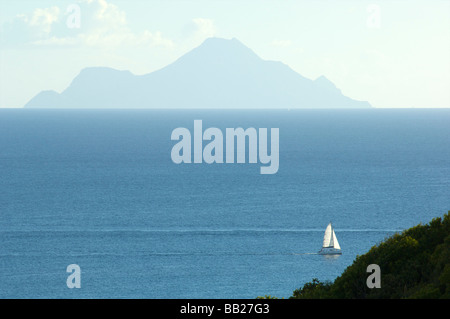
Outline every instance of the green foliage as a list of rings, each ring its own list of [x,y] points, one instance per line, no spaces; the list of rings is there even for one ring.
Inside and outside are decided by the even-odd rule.
[[[274,296],[268,295],[266,295],[262,297],[262,296],[255,297],[257,298],[255,299],[280,299]]]
[[[407,230],[400,234],[396,234],[388,238],[378,245],[373,247],[365,254],[356,258],[352,265],[347,268],[333,283],[322,283],[316,278],[311,282],[296,290],[290,298],[297,299],[365,298],[369,299],[376,298],[390,299],[409,298],[430,298],[437,299],[441,298],[450,299],[450,211],[441,218],[436,218],[426,225],[418,225]],[[371,264],[376,264],[380,266],[381,272],[381,288],[368,288],[366,282],[368,275],[366,267]]]
[[[329,297],[331,282],[327,282],[323,283],[316,278],[314,278],[312,282],[304,285],[303,288],[296,289],[293,293],[293,296],[288,299],[324,299]]]

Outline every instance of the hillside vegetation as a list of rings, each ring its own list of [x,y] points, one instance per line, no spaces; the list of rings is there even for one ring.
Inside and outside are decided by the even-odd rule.
[[[365,254],[357,257],[353,263],[333,283],[329,282],[322,283],[317,278],[294,291],[290,299],[302,299],[343,298],[347,299],[362,298],[381,298],[385,299],[416,298],[450,299],[450,211],[441,218],[436,218],[426,225],[420,224],[390,237],[372,248]],[[367,272],[367,267],[370,263],[380,265],[381,275],[381,288],[368,288],[366,283],[367,277],[372,274]]]

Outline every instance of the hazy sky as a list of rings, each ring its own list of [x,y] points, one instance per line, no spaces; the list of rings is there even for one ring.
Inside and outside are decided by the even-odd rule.
[[[282,61],[303,76],[313,79],[325,74],[345,95],[358,100],[367,100],[375,107],[450,107],[450,0],[403,1],[344,1],[309,0],[305,1],[222,0],[184,1],[168,0],[149,1],[85,0],[0,0],[0,107],[21,107],[40,91],[52,89],[60,93],[83,68],[93,66],[104,66],[130,71],[136,74],[145,74],[163,67],[212,36],[238,39],[264,59]]]

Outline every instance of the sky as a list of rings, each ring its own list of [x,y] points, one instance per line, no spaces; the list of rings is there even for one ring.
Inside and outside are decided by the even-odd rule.
[[[276,1],[272,0],[149,0],[0,0],[0,107],[21,107],[42,90],[64,91],[83,68],[101,66],[130,71],[135,74],[146,74],[164,67],[199,45],[208,37],[236,38],[265,60],[281,61],[302,75],[313,80],[324,74],[346,95],[353,99],[368,101],[376,108],[450,108],[450,0],[386,0],[382,1],[346,0],[337,1],[317,0]]]

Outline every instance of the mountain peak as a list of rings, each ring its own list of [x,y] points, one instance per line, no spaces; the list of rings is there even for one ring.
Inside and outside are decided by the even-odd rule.
[[[121,71],[104,67],[91,67],[83,69],[66,90],[59,94],[55,92],[48,92],[40,94],[27,103],[26,107],[49,107],[62,108],[66,107],[103,108],[365,108],[370,107],[369,103],[352,100],[341,93],[334,84],[323,76],[313,81],[302,76],[283,63],[263,60],[253,51],[235,38],[227,39],[213,37],[207,39],[200,45],[181,57],[173,63],[157,71],[141,76],[137,76],[128,71]]]
[[[260,60],[262,59],[255,54],[252,50],[235,38],[229,39],[219,38],[215,37],[211,37],[206,39],[201,45],[195,48],[184,56],[195,56],[202,59],[207,59],[214,58],[222,60],[225,59],[245,59],[249,61],[253,59]]]
[[[229,39],[217,37],[208,37],[210,38],[206,38],[201,45],[221,45],[225,46],[238,45],[246,47],[245,45],[240,42],[237,38],[233,38]]]

